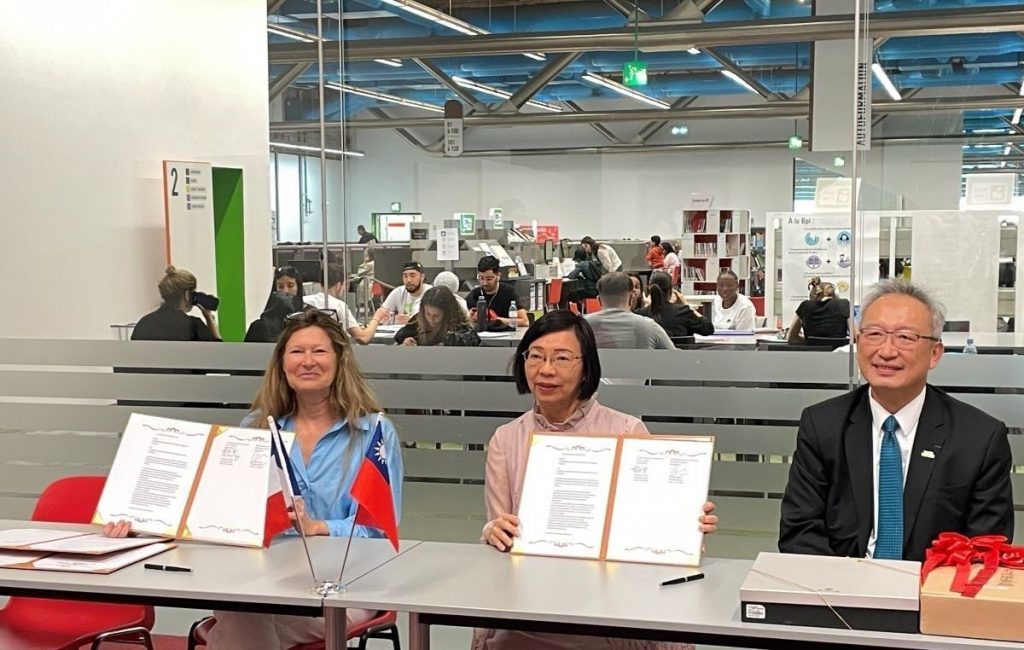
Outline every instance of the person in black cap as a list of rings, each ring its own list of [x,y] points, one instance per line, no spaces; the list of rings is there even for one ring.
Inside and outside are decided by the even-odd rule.
[[[433,286],[424,282],[425,275],[422,266],[419,262],[411,260],[403,264],[402,281],[403,285],[392,290],[385,300],[383,306],[392,316],[395,323],[404,324],[419,311],[420,301],[424,293]]]

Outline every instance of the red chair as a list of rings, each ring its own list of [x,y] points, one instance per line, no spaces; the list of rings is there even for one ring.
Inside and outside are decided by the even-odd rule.
[[[578,304],[575,302],[569,302],[568,305],[569,309],[573,314],[580,315],[580,310]]]
[[[584,301],[584,313],[589,314],[599,312],[602,308],[602,304],[598,298],[586,298]]]
[[[391,641],[393,650],[401,650],[397,621],[397,613],[389,611],[381,611],[373,618],[348,630],[347,640],[358,639],[358,650],[366,650],[367,644],[370,639]],[[205,646],[210,632],[217,620],[213,617],[208,617],[194,623],[190,631],[187,644],[188,650],[194,650],[199,646]],[[325,650],[325,645],[323,641],[319,641],[295,646],[290,650]]]
[[[95,650],[105,641],[141,645],[151,650],[153,646],[150,634],[155,618],[153,607],[148,606],[20,597],[12,597],[0,612],[0,647],[22,650],[75,650],[88,643]],[[49,485],[40,496],[31,518],[33,522],[90,523],[105,483],[105,477],[91,476],[79,476],[60,479]]]
[[[546,308],[554,309],[558,308],[562,298],[563,282],[562,278],[555,278],[551,280],[548,290],[548,295],[545,304]]]

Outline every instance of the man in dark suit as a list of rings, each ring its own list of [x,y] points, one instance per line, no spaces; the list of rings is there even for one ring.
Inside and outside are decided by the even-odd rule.
[[[927,372],[936,366],[944,353],[940,338],[945,315],[927,292],[904,281],[884,281],[864,301],[857,350],[858,366],[868,385],[805,409],[800,420],[796,447],[781,510],[779,548],[781,552],[888,559],[922,560],[925,550],[939,533],[953,530],[969,536],[992,533],[1013,537],[1014,517],[1010,473],[1012,462],[1005,424],[927,384]]]

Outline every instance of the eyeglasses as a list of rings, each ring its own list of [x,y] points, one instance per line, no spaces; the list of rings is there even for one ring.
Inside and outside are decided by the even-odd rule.
[[[479,274],[475,277],[478,281],[489,280],[493,280],[500,279],[500,275],[495,274],[493,275],[487,275]]]
[[[336,321],[340,320],[335,309],[318,309],[316,310],[309,310],[290,313],[284,318],[287,320],[295,320],[300,319],[315,311],[318,314],[332,318]]]
[[[899,349],[910,349],[923,339],[939,342],[942,339],[935,337],[923,335],[911,331],[901,330],[892,332],[878,328],[868,328],[860,331],[858,338],[862,343],[866,343],[873,346],[881,346],[890,336],[894,346]]]
[[[557,352],[553,355],[549,357],[535,351],[529,350],[522,353],[526,366],[533,367],[540,366],[546,362],[550,362],[552,366],[558,370],[567,370],[571,368],[576,361],[584,358],[579,355],[572,355],[567,352]]]

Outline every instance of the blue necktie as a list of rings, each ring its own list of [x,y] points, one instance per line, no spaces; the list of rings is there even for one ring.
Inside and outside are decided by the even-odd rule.
[[[883,436],[880,453],[878,480],[878,528],[875,548],[873,557],[879,559],[902,559],[903,539],[903,473],[901,451],[895,435],[899,425],[894,416],[890,415],[882,425]]]

